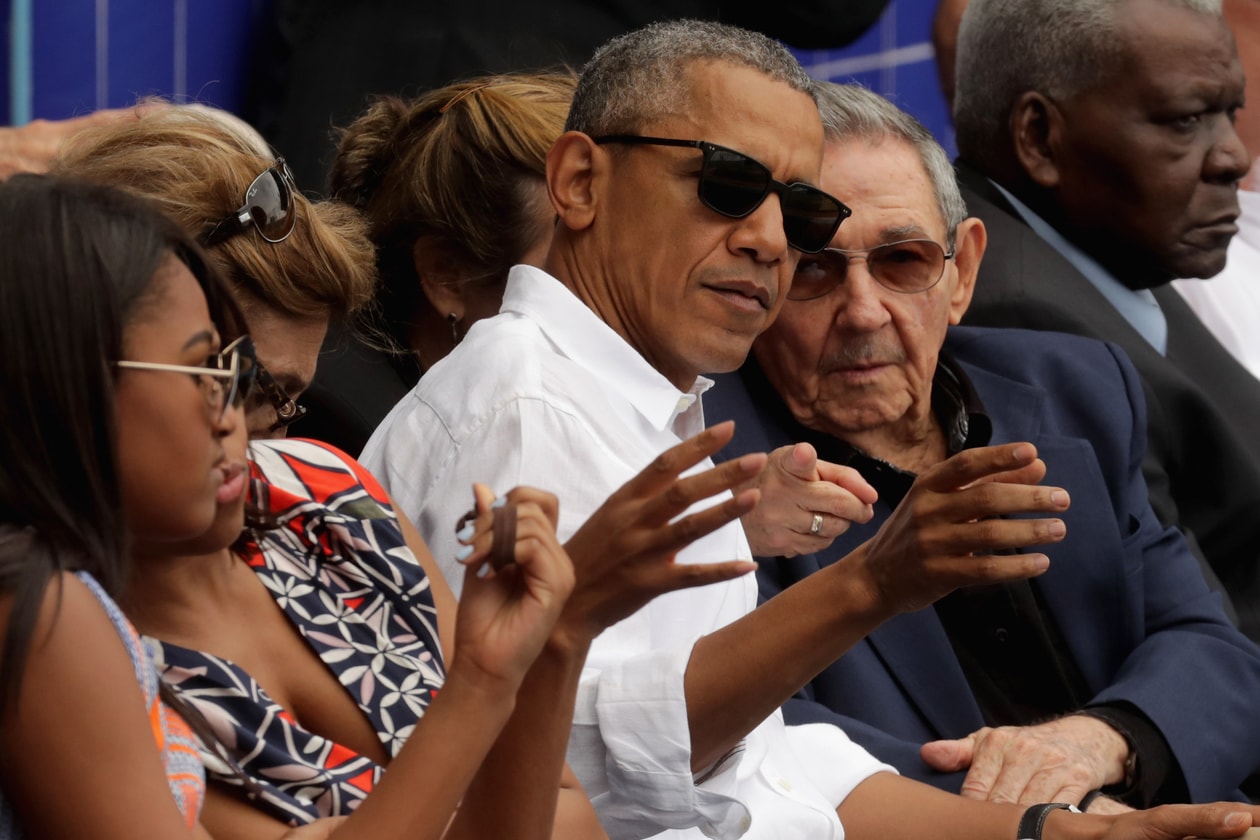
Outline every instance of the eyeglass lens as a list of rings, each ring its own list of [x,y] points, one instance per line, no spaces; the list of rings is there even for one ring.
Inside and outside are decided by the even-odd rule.
[[[868,270],[878,284],[892,291],[906,294],[924,291],[935,285],[943,274],[946,255],[939,243],[931,240],[910,240],[886,244],[862,251],[844,251],[833,249],[801,257],[788,296],[790,300],[808,300],[824,296],[843,283],[853,258],[864,256]]]
[[[710,208],[728,217],[741,218],[754,211],[772,190],[780,195],[785,233],[789,244],[805,253],[813,253],[825,248],[841,222],[849,215],[849,209],[832,196],[808,184],[781,185],[774,181],[770,170],[758,161],[736,151],[706,144],[702,147],[705,157],[699,185],[700,198]]]
[[[277,431],[290,425],[306,415],[307,409],[291,397],[287,393],[260,361],[257,365],[257,385],[263,399],[272,406],[276,413],[276,420],[270,428],[271,431]]]
[[[214,381],[219,391],[216,407],[220,414],[226,412],[228,406],[241,406],[254,389],[257,376],[257,365],[252,341],[246,336],[242,336],[231,343],[218,354],[216,364],[219,369],[232,372],[225,385],[213,377],[202,377]]]

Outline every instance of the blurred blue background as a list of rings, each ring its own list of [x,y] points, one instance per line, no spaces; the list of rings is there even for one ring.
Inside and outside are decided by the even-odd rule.
[[[270,12],[270,0],[0,0],[0,38],[6,47],[5,61],[0,66],[0,105],[8,124],[20,124],[35,118],[61,119],[105,107],[126,106],[146,94],[201,101],[242,114],[249,99],[249,70],[256,39]],[[945,104],[938,86],[929,32],[937,0],[891,0],[880,21],[855,43],[841,49],[795,51],[813,77],[845,81],[857,81],[885,95],[923,121],[953,154],[954,145]]]

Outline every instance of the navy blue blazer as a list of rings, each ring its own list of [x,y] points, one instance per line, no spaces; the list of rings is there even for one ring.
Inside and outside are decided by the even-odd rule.
[[[1073,502],[1064,516],[1068,535],[1058,546],[1038,547],[1052,559],[1049,570],[1036,582],[1096,703],[1131,702],[1151,720],[1167,740],[1195,802],[1229,798],[1260,759],[1260,650],[1230,624],[1178,530],[1160,525],[1151,508],[1141,469],[1146,437],[1142,385],[1120,348],[1089,339],[1044,332],[957,327],[949,330],[944,349],[968,374],[993,423],[992,443],[1031,441],[1048,467],[1045,483],[1067,488]],[[910,776],[957,793],[964,774],[937,774],[919,759],[919,745],[930,740],[962,737],[985,725],[979,708],[934,609],[930,608],[889,620],[811,682],[783,708],[789,723],[832,721],[878,757]],[[720,455],[727,458],[795,443],[800,434],[753,402],[739,374],[725,374],[704,399],[707,421],[736,420],[735,440]],[[853,526],[824,552],[792,558],[764,558],[758,573],[763,598],[771,596],[843,556],[874,534],[891,510],[877,502],[872,523]]]

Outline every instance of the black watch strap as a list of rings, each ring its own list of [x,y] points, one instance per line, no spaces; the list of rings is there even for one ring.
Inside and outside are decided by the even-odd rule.
[[[1066,810],[1076,813],[1081,813],[1076,807],[1065,803],[1044,803],[1029,807],[1025,812],[1019,824],[1017,832],[1017,840],[1042,840],[1042,832],[1045,821],[1051,812],[1057,810]]]

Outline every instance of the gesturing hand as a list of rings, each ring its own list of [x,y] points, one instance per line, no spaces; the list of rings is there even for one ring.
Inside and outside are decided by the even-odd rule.
[[[1071,715],[1036,726],[983,728],[961,739],[929,742],[921,747],[921,757],[930,766],[945,773],[969,769],[960,793],[967,798],[1032,805],[1043,802],[1077,803],[1090,791],[1122,781],[1128,744],[1118,732],[1102,720],[1082,715]]]
[[[847,558],[867,579],[877,603],[892,614],[923,608],[959,586],[1017,580],[1041,574],[1048,566],[1048,558],[1037,553],[1003,555],[1008,551],[1061,540],[1066,532],[1064,523],[1058,518],[1000,518],[1017,514],[1063,512],[1071,501],[1064,489],[1038,486],[1046,469],[1029,442],[965,450],[923,472],[879,532]]]
[[[555,535],[558,507],[555,496],[532,488],[516,488],[496,503],[492,492],[484,485],[474,485],[475,504],[474,517],[458,535],[469,553],[460,560],[467,565],[462,596],[458,606],[455,662],[467,662],[488,677],[513,685],[519,684],[551,632],[574,583],[573,567]],[[496,571],[491,562],[495,545],[494,512],[502,505],[508,514],[515,513],[515,531],[510,545],[504,546],[504,534],[499,534],[499,550],[510,550],[512,562]]]
[[[743,490],[721,503],[674,520],[696,502],[735,488],[763,470],[766,455],[750,454],[681,480],[678,475],[718,451],[733,436],[734,424],[728,422],[716,425],[666,451],[611,496],[565,545],[576,571],[577,585],[565,608],[562,624],[589,640],[604,629],[635,612],[654,597],[670,591],[724,581],[754,571],[756,563],[745,561],[675,564],[675,554],[695,540],[719,528],[751,510],[760,499],[757,489]]]
[[[742,516],[741,520],[754,556],[791,556],[822,551],[847,530],[852,522],[864,523],[870,520],[877,494],[856,470],[819,460],[814,448],[806,442],[779,448],[770,453],[765,467],[754,477],[741,485],[737,490],[760,489],[762,501],[751,511]],[[819,516],[818,528],[814,529],[815,516]]]

